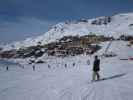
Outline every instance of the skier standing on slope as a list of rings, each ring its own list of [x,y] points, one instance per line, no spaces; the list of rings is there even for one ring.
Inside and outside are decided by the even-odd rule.
[[[9,69],[9,67],[7,65],[6,68],[7,72]]]
[[[32,65],[33,71],[35,71],[35,64]]]
[[[99,72],[100,70],[100,59],[98,59],[98,56],[95,56],[95,59],[93,65],[93,78],[92,76],[93,79],[91,80],[95,81],[96,80],[96,76],[98,81],[100,78]]]

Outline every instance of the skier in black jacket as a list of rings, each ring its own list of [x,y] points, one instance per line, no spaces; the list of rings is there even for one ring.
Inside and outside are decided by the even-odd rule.
[[[95,56],[95,58],[93,66],[93,81],[97,80],[96,79],[96,76],[98,81],[100,78],[99,72],[100,70],[100,59],[98,59],[98,56]]]

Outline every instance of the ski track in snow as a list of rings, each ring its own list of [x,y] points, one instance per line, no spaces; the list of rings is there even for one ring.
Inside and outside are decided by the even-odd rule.
[[[73,100],[73,95],[69,88],[62,90],[60,94],[61,96],[60,95],[59,100]]]
[[[86,90],[86,92],[85,90],[83,95],[81,95],[81,100],[88,100],[91,96],[94,91],[94,87],[90,87],[92,88]]]

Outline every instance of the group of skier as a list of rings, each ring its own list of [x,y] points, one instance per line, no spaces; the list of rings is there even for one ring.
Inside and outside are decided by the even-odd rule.
[[[97,55],[94,57],[93,67],[92,71],[93,69],[92,80],[92,81],[99,80],[100,80],[100,73],[99,75],[100,67],[100,60]],[[33,71],[37,70],[36,69],[35,64],[33,64],[32,67]],[[6,68],[7,72],[9,69],[9,67],[7,65]],[[49,70],[51,67],[49,64],[48,66]],[[65,64],[65,68],[67,68],[67,64]],[[75,66],[75,63],[73,63],[73,66]],[[90,60],[89,63],[90,65]]]

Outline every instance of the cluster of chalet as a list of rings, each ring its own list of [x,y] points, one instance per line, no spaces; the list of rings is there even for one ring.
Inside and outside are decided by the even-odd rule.
[[[66,36],[60,39],[58,42],[54,42],[46,45],[47,48],[46,53],[47,51],[48,55],[55,56],[70,56],[68,55],[74,56],[80,54],[86,53],[87,54],[92,54],[101,48],[99,47],[101,46],[96,45],[100,42],[108,41],[113,39],[113,37],[95,36],[97,35],[86,35],[84,36],[80,36],[82,37],[76,36]]]
[[[133,40],[133,36],[129,35],[121,35],[120,38],[121,40],[128,41],[132,41]]]
[[[17,50],[11,50],[9,51],[4,51],[0,52],[0,58],[11,58],[15,56],[17,52],[15,51]]]
[[[69,55],[73,56],[86,53],[87,54],[92,54],[101,48],[98,44],[101,42],[108,41],[113,39],[113,37],[108,37],[92,35],[87,35],[83,36],[65,36],[57,41],[58,42],[54,42],[44,45],[38,44],[40,45],[28,47],[26,48],[22,48],[18,50],[13,50],[0,52],[0,58],[11,58],[13,57],[18,58],[22,58],[33,57],[37,58],[42,56],[45,52],[46,53],[50,56],[55,56],[62,57],[69,56]]]
[[[129,42],[128,46],[132,46],[133,44],[133,36],[129,35],[121,35],[120,38],[120,40],[129,41]]]

